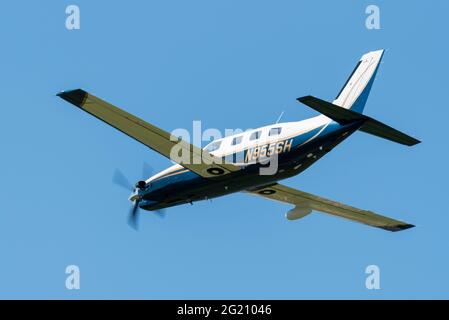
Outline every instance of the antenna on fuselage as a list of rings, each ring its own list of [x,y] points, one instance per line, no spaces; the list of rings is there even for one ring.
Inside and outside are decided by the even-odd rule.
[[[284,114],[284,111],[282,111],[276,122],[276,124],[278,124]]]

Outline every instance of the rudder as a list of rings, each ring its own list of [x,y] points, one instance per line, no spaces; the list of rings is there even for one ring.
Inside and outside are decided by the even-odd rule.
[[[336,98],[333,102],[333,104],[359,113],[363,112],[366,103],[381,61],[385,50],[377,50],[365,54],[361,58]]]

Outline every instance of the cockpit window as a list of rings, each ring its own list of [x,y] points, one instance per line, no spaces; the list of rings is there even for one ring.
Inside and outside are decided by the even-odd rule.
[[[255,140],[259,139],[261,135],[261,131],[255,131],[257,132],[253,132],[250,137],[250,140]]]
[[[210,144],[206,147],[206,149],[208,152],[212,152],[217,150],[219,149],[221,145],[221,141],[217,141],[215,142],[214,142]]]
[[[243,136],[240,136],[233,138],[232,143],[232,145],[236,145],[241,143],[242,141]]]
[[[275,128],[271,128],[269,132],[269,136],[271,136],[280,135],[280,134],[282,130],[282,128],[281,127],[277,127]]]

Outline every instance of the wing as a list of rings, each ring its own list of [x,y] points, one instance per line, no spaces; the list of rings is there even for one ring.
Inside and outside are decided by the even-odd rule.
[[[354,221],[390,231],[399,231],[414,227],[413,225],[377,214],[373,212],[359,209],[340,203],[326,199],[298,190],[279,184],[275,184],[270,186],[249,190],[248,191],[256,195],[286,203],[292,204],[298,207],[305,208],[322,212],[348,219]]]
[[[134,116],[91,94],[81,89],[59,93],[58,96],[101,120],[168,158],[173,161],[202,176],[208,178],[220,176],[241,169],[233,164],[224,163],[222,159],[214,156],[206,151],[174,136],[169,133]]]

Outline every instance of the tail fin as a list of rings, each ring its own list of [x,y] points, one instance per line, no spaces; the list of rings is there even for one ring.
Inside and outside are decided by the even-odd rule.
[[[367,53],[361,57],[356,66],[336,98],[333,102],[333,104],[359,113],[363,112],[367,100],[382,58],[385,50],[378,50]]]
[[[367,133],[405,145],[411,146],[420,143],[420,141],[374,119],[362,114],[364,108],[381,60],[383,56],[384,50],[378,50],[363,55],[361,59],[338,95],[336,99],[332,103],[310,96],[301,97],[296,100],[312,108],[333,120],[343,125],[349,123],[360,122],[359,130]]]

